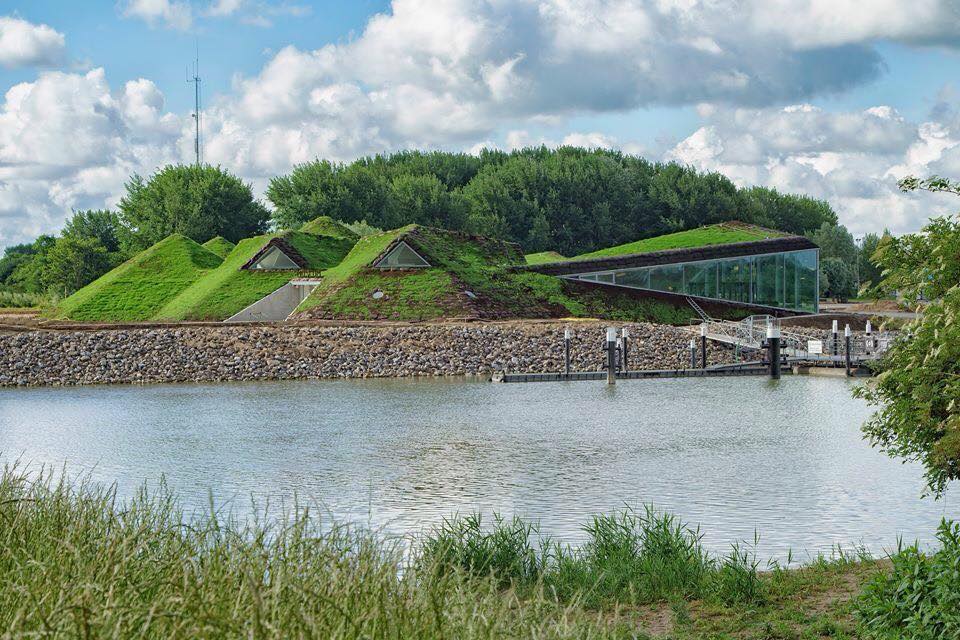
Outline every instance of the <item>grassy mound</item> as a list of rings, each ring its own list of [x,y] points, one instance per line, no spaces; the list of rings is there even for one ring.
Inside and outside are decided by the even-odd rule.
[[[646,253],[664,250],[699,247],[703,246],[753,241],[781,237],[788,235],[781,232],[741,223],[722,223],[718,224],[641,240],[580,255],[572,259],[582,259]]]
[[[316,235],[321,235],[353,240],[357,240],[359,236],[344,224],[328,216],[321,216],[304,224],[299,231]]]
[[[510,267],[523,262],[523,257],[516,246],[509,243],[431,228],[412,225],[400,229],[361,238],[342,263],[324,272],[322,284],[301,305],[298,311],[305,318],[417,321],[447,318],[509,319],[514,318],[596,317],[632,321],[652,321],[667,324],[686,324],[692,312],[687,306],[642,297],[632,293],[592,290],[549,275],[513,271]],[[369,266],[398,238],[403,239],[430,263],[431,268],[400,270],[381,270]]]
[[[166,320],[224,320],[277,289],[304,272],[293,270],[265,271],[240,269],[274,237],[281,237],[298,251],[307,261],[310,267],[309,274],[318,275],[324,269],[340,262],[352,246],[354,240],[310,234],[296,231],[289,231],[278,234],[268,234],[242,240],[218,267],[166,302],[157,312],[156,318]]]
[[[517,518],[497,518],[490,527],[477,516],[451,519],[413,539],[408,549],[400,541],[319,520],[303,508],[242,522],[216,515],[223,511],[212,507],[209,515],[186,515],[163,485],[156,491],[141,490],[132,500],[121,501],[113,489],[90,483],[73,485],[3,469],[0,479],[0,520],[4,521],[0,590],[0,626],[10,638],[360,638],[565,639],[569,638],[705,640],[709,638],[862,638],[848,601],[866,575],[879,569],[870,558],[819,559],[796,571],[773,566],[763,573],[751,547],[735,544],[728,554],[716,556],[703,549],[700,531],[653,509],[599,515],[585,525],[586,543],[576,548],[544,540],[535,525]]]
[[[235,246],[233,243],[221,236],[217,236],[202,244],[203,247],[218,255],[222,258],[226,258],[228,254],[232,251]]]
[[[139,321],[151,319],[163,305],[223,263],[222,258],[187,237],[175,234],[150,247],[62,301],[55,312],[56,317],[84,321]]]
[[[522,262],[523,257],[517,246],[505,242],[433,228],[413,225],[400,229],[361,238],[343,262],[324,273],[324,281],[298,310],[309,318],[385,319],[410,321],[457,317],[498,318],[529,316],[536,317],[555,315],[554,311],[522,287],[517,287],[507,270],[509,266]],[[431,264],[428,269],[384,270],[370,266],[395,240],[402,238]]]
[[[559,253],[554,251],[547,251],[538,253],[528,254],[525,257],[525,263],[529,265],[534,265],[567,260],[567,258]]]

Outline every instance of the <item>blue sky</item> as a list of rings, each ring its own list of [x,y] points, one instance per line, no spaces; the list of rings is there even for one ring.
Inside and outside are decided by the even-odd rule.
[[[131,172],[149,174],[164,163],[190,161],[190,116],[193,93],[184,76],[198,46],[205,97],[204,158],[236,172],[261,192],[271,177],[315,156],[347,161],[358,156],[412,147],[473,151],[484,146],[512,148],[529,144],[604,146],[726,173],[739,184],[763,184],[828,199],[855,234],[888,227],[898,232],[914,231],[931,215],[952,211],[949,199],[898,194],[895,177],[908,173],[960,174],[960,120],[956,111],[960,17],[957,0],[878,1],[696,0],[416,0],[329,2],[298,0],[106,0],[87,3],[35,0],[0,3],[0,85],[6,97],[0,111],[0,247],[58,229],[72,209],[115,205]]]

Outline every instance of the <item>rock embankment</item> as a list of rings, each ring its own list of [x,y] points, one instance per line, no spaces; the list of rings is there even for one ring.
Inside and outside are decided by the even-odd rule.
[[[573,334],[571,350],[573,370],[597,370],[603,367],[604,324],[591,322],[559,323],[509,323],[339,327],[303,325],[271,326],[202,326],[74,331],[30,331],[0,336],[0,386],[79,385],[113,383],[159,383],[291,379],[486,375],[497,371],[550,372],[563,370],[563,329],[570,328]],[[630,329],[630,369],[682,368],[688,366],[690,333],[680,328],[647,324],[620,325]],[[719,347],[710,347],[709,363],[732,362],[732,353]]]

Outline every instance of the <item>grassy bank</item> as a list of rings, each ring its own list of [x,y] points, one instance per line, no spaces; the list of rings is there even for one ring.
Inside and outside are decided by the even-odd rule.
[[[187,517],[164,488],[121,503],[111,491],[91,484],[66,485],[49,478],[34,482],[8,468],[0,480],[0,637],[90,638],[299,637],[348,638],[860,638],[855,610],[862,581],[873,580],[872,597],[884,593],[887,565],[862,557],[821,559],[799,570],[759,567],[746,546],[736,546],[719,558],[704,551],[699,533],[670,516],[650,510],[598,516],[585,526],[589,541],[576,550],[541,538],[532,524],[514,518],[483,522],[476,516],[452,520],[408,543],[345,527],[324,526],[305,509],[292,509],[286,516],[243,524],[216,515]]]

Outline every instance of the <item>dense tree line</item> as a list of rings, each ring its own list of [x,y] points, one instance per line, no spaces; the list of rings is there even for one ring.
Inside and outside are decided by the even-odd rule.
[[[408,152],[364,158],[345,165],[322,160],[296,166],[290,174],[272,179],[266,195],[274,206],[273,220],[279,228],[294,228],[322,214],[349,222],[363,220],[379,228],[392,228],[410,223],[421,223],[502,238],[520,243],[527,252],[554,250],[569,256],[626,242],[721,221],[740,220],[801,234],[816,230],[823,224],[837,225],[837,216],[826,202],[760,187],[740,189],[719,173],[703,173],[674,163],[658,164],[614,151],[540,147],[509,152],[485,151],[477,155],[441,152]]]
[[[132,176],[116,211],[76,211],[59,237],[42,236],[33,243],[7,247],[0,261],[0,289],[67,296],[141,250],[175,232],[202,242],[220,234],[233,242],[267,230],[295,228],[323,214],[359,226],[387,229],[417,223],[518,241],[527,252],[554,250],[570,256],[622,243],[727,220],[740,220],[811,237],[824,244],[824,294],[842,298],[854,295],[861,271],[873,268],[826,202],[761,187],[739,188],[721,174],[700,172],[674,163],[655,163],[615,151],[538,147],[509,152],[486,150],[476,154],[408,151],[362,158],[347,164],[319,160],[294,167],[290,174],[271,179],[266,195],[273,207],[272,213],[254,197],[251,187],[218,166],[166,166],[150,177]]]

